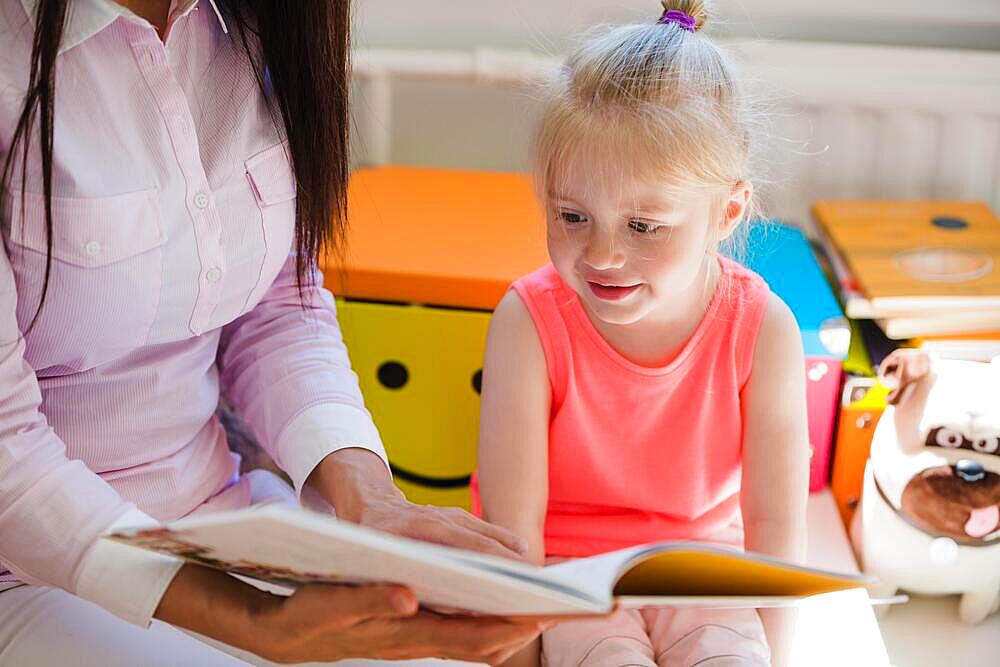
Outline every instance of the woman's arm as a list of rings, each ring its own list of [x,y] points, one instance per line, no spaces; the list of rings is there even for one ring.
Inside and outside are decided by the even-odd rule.
[[[364,447],[383,459],[385,455],[378,433],[366,408],[341,335],[332,295],[322,287],[322,275],[315,269],[309,277],[311,283],[300,293],[296,275],[295,254],[290,254],[274,281],[254,308],[222,328],[217,359],[221,389],[255,435],[258,442],[291,478],[297,491],[301,492],[309,476],[328,454],[346,447]]]
[[[805,405],[804,360],[800,335],[793,315],[783,301],[771,294],[757,340],[751,374],[742,396],[744,428],[742,491],[741,502],[745,527],[745,548],[800,563],[805,559],[809,447]],[[765,609],[759,611],[768,637],[776,667],[786,664],[794,627],[794,611]]]
[[[488,521],[508,529],[526,540],[529,561],[543,565],[545,556],[543,534],[548,492],[548,442],[550,390],[544,353],[531,318],[516,292],[510,290],[498,306],[491,321],[484,364],[478,459],[480,492],[484,517]],[[539,664],[540,641],[506,664],[519,667]]]
[[[462,510],[419,506],[407,502],[392,482],[380,437],[364,402],[341,335],[332,295],[322,287],[322,275],[315,269],[311,283],[300,295],[295,272],[295,255],[291,255],[258,305],[223,329],[218,357],[222,389],[267,451],[292,480],[298,492],[310,484],[334,507],[339,517],[400,535],[489,552],[504,557],[517,557],[524,552],[515,536],[481,522]]]

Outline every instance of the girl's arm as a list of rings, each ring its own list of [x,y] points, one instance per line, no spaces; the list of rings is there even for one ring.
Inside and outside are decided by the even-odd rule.
[[[751,373],[742,397],[744,428],[742,491],[741,502],[745,528],[745,546],[748,550],[799,562],[805,560],[809,446],[807,427],[804,378],[804,358],[800,336],[794,316],[780,298],[771,294],[758,337]],[[787,664],[795,622],[794,610],[765,609],[760,611],[776,667]]]
[[[527,309],[516,292],[510,290],[497,307],[490,324],[484,363],[478,458],[480,492],[485,520],[511,530],[527,541],[529,561],[540,565],[544,563],[543,531],[548,492],[548,440],[550,393],[546,362],[541,343]],[[539,664],[540,640],[533,645],[505,664],[509,667],[525,667]]]

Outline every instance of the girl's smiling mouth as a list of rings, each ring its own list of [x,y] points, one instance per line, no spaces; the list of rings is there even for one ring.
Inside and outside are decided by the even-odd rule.
[[[600,299],[610,301],[617,301],[625,298],[637,290],[642,286],[641,283],[628,285],[608,285],[588,279],[586,282],[592,293]]]

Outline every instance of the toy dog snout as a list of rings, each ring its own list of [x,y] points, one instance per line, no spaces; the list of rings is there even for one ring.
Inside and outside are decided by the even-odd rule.
[[[913,477],[902,491],[902,511],[930,534],[944,535],[968,544],[985,542],[1000,532],[1000,474],[989,471],[979,462],[967,459],[962,459],[951,465],[944,465],[926,469]]]

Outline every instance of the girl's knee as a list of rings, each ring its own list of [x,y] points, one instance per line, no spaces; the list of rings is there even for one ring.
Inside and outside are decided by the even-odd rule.
[[[669,646],[658,652],[656,662],[661,667],[770,667],[770,651],[764,639],[743,633],[725,625],[709,623],[693,628],[677,639]]]
[[[770,667],[770,661],[761,662],[758,658],[749,658],[737,655],[721,655],[706,658],[696,663],[693,663],[692,667]]]

